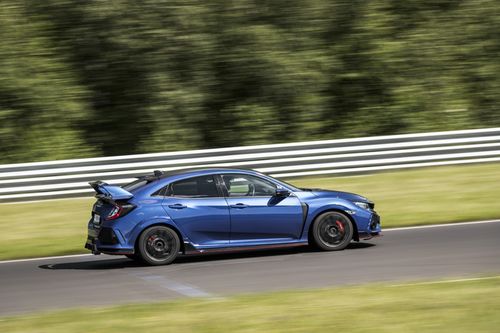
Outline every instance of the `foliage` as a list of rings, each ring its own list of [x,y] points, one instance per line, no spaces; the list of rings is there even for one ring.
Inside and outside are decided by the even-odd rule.
[[[53,159],[267,143],[492,126],[500,125],[500,63],[496,60],[500,50],[500,3],[492,0],[435,1],[359,0],[243,0],[189,1],[127,0],[75,2],[68,0],[25,1],[1,0],[0,13],[0,163]]]

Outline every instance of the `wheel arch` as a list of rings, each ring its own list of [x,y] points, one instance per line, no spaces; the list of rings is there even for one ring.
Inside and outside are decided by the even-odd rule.
[[[352,216],[351,214],[344,210],[339,208],[329,208],[320,211],[316,213],[312,219],[310,225],[309,223],[308,236],[308,240],[309,244],[313,244],[312,241],[312,230],[315,222],[318,217],[319,216],[324,213],[329,212],[336,212],[341,213],[348,217],[351,222],[353,226],[353,235],[352,239],[356,241],[359,241],[359,235],[357,226],[356,222]]]

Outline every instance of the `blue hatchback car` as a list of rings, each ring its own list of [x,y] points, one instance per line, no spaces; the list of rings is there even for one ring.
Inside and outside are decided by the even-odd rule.
[[[88,237],[85,247],[95,254],[103,253],[121,255],[153,265],[169,264],[180,254],[228,250],[239,250],[312,244],[323,250],[342,250],[353,240],[368,239],[379,234],[381,230],[379,216],[374,210],[374,203],[362,196],[345,192],[299,188],[252,170],[212,168],[213,169],[179,170],[166,172],[156,171],[122,187],[111,185],[98,181],[89,183],[97,193],[97,202],[93,205],[92,216],[88,224]]]

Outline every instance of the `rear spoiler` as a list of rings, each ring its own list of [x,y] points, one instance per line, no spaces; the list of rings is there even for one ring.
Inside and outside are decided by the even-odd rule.
[[[120,200],[127,200],[133,197],[133,194],[127,191],[119,186],[114,185],[110,185],[102,181],[94,181],[88,183],[96,192],[96,198],[104,199],[113,201]]]

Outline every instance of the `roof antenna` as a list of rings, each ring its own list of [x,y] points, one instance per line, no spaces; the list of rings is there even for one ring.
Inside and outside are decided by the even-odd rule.
[[[154,176],[159,178],[160,177],[164,174],[164,172],[160,170],[154,170]]]

